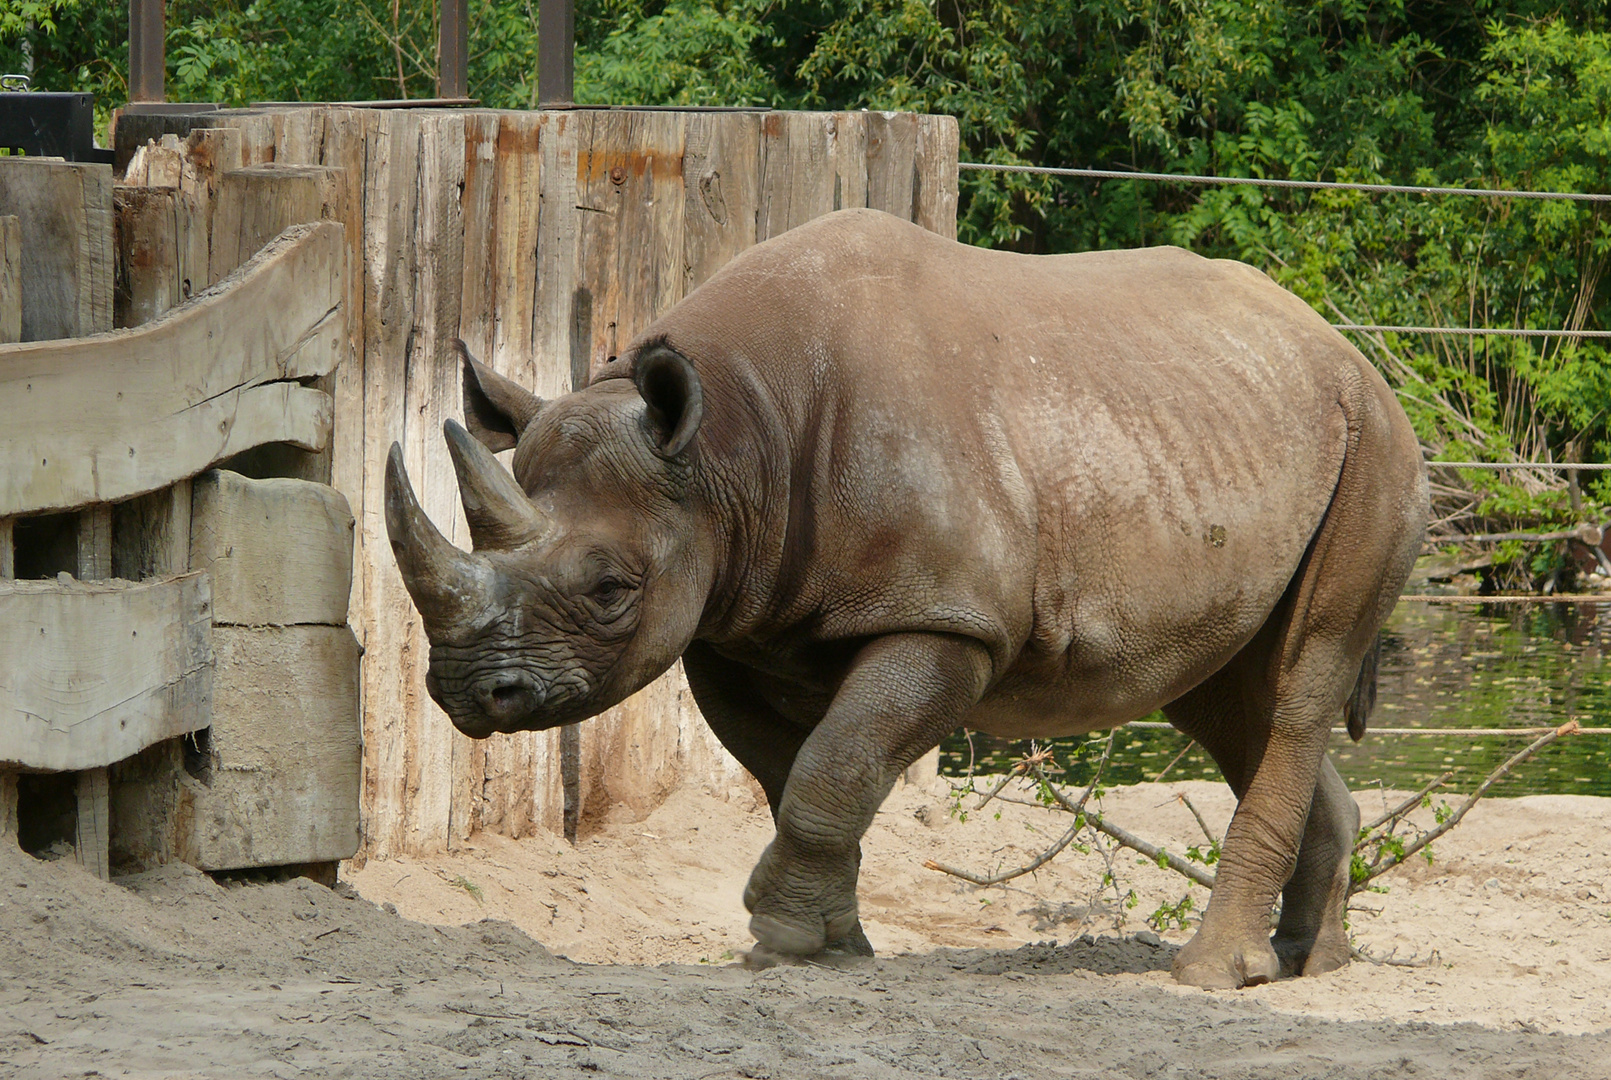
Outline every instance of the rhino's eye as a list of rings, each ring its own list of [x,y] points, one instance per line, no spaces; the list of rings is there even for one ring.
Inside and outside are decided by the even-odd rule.
[[[626,591],[626,585],[617,579],[610,577],[604,577],[592,588],[591,595],[595,602],[605,607],[611,606],[619,600]]]

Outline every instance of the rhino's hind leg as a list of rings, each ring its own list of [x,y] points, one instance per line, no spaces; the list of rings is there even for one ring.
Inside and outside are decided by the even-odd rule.
[[[1197,935],[1175,957],[1175,975],[1181,982],[1208,987],[1250,985],[1277,978],[1284,966],[1312,974],[1345,963],[1348,956],[1342,917],[1347,891],[1347,872],[1357,812],[1325,754],[1330,726],[1338,720],[1418,551],[1426,514],[1425,484],[1415,437],[1406,423],[1393,423],[1389,392],[1383,385],[1344,397],[1348,445],[1331,505],[1283,597],[1259,632],[1226,667],[1165,711],[1214,755],[1240,800],[1227,833],[1213,892]],[[1268,918],[1276,897],[1284,891],[1291,905],[1273,942],[1268,936]]]
[[[1321,974],[1345,966],[1352,955],[1343,922],[1349,890],[1352,850],[1360,819],[1358,807],[1329,759],[1323,759],[1294,874],[1283,891],[1282,913],[1271,944],[1280,960],[1282,976]]]

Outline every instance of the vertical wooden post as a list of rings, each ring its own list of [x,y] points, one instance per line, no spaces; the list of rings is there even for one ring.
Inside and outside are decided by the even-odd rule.
[[[22,282],[22,246],[20,218],[15,215],[0,216],[0,344],[21,342]]]
[[[165,21],[164,0],[130,0],[129,11],[129,89],[131,102],[163,102],[165,98]]]
[[[468,59],[468,24],[467,0],[440,0],[439,15],[438,71],[437,96],[444,99],[459,99],[468,97],[467,63]]]
[[[109,880],[110,846],[109,772],[106,767],[81,771],[77,777],[77,834],[75,852],[78,861],[102,880]],[[97,580],[111,577],[112,549],[112,508],[110,504],[100,504],[86,509],[79,514],[78,576],[80,580]]]
[[[539,0],[539,61],[538,98],[540,107],[571,103],[574,98],[574,0]]]

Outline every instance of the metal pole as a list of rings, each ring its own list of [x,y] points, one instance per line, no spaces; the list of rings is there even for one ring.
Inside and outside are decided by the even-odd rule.
[[[539,0],[539,54],[538,101],[540,106],[571,104],[574,98],[574,0]]]
[[[163,0],[130,0],[129,13],[129,89],[131,102],[163,102],[165,98],[165,13]]]
[[[438,50],[439,72],[436,96],[445,99],[468,98],[467,62],[468,58],[468,38],[467,0],[439,0],[439,43]]]

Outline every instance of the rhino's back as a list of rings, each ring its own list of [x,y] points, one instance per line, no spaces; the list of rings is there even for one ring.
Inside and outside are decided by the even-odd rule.
[[[1169,248],[1027,257],[966,247],[875,211],[844,211],[750,250],[656,325],[695,353],[748,367],[768,389],[790,438],[791,472],[812,484],[809,563],[782,618],[811,618],[825,636],[929,627],[984,636],[1003,665],[997,705],[1029,716],[1039,708],[1026,694],[1103,721],[1157,706],[1215,669],[1261,625],[1291,579],[1331,497],[1347,440],[1342,397],[1389,392],[1360,356],[1311,309],[1252,268]],[[1015,733],[1043,733],[1032,716]]]

